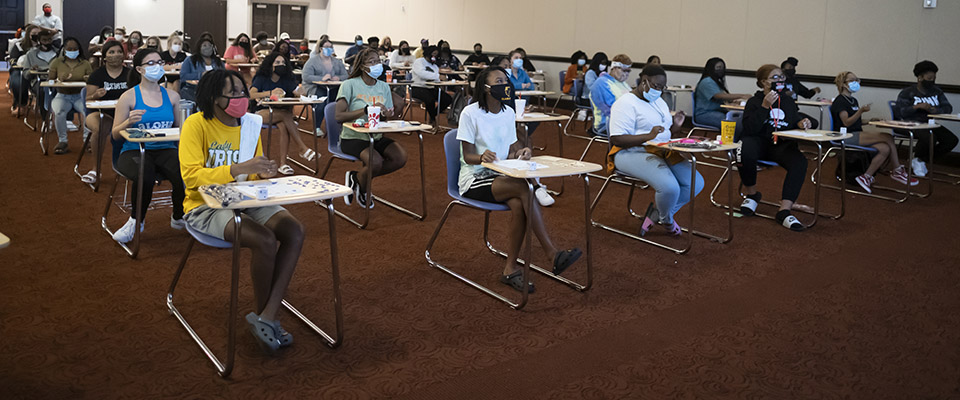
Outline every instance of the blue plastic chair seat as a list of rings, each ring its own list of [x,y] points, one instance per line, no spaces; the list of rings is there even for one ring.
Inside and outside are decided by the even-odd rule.
[[[456,137],[458,129],[454,129],[445,134],[444,139],[444,147],[447,171],[447,193],[454,199],[469,205],[473,207],[488,211],[510,211],[509,207],[505,204],[499,203],[492,203],[466,198],[459,193],[460,158],[461,151],[459,142]]]
[[[335,116],[336,102],[328,103],[324,108],[324,116],[327,129],[328,151],[334,156],[338,158],[350,161],[359,161],[358,158],[343,152],[340,147],[340,137],[342,126],[341,124],[337,122]]]
[[[231,243],[195,230],[189,223],[185,224],[186,229],[191,236],[199,242],[207,246],[224,249],[233,247],[233,244]]]

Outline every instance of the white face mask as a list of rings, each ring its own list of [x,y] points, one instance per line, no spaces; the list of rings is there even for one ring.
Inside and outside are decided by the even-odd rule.
[[[170,47],[170,50],[175,53],[179,53],[181,49],[181,45],[177,44],[175,44]]]
[[[601,64],[601,65],[598,66],[598,67],[601,72],[606,70],[606,65]]]

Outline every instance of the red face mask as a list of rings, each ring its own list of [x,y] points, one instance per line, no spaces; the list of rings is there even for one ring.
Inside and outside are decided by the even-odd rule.
[[[235,118],[240,118],[246,114],[247,108],[249,103],[248,99],[244,97],[238,98],[230,98],[228,105],[224,110],[227,114]]]
[[[52,8],[48,7],[44,7],[43,10],[46,16],[50,16],[52,13]]]

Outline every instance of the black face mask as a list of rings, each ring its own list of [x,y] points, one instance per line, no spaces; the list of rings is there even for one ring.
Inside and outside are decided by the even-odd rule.
[[[157,45],[148,45],[147,48],[150,49],[158,49],[159,46]]]
[[[39,46],[40,50],[45,51],[49,51],[52,49],[52,45],[50,44],[40,44]]]
[[[239,45],[245,49],[250,49],[250,43],[246,41],[241,41],[240,43],[239,41]]]
[[[775,92],[779,93],[783,92],[786,88],[785,82],[771,82],[771,90]]]
[[[408,48],[401,48],[400,50],[400,54],[405,56],[410,55],[410,49]]]
[[[475,54],[480,55],[482,54],[482,49],[478,50],[475,50]]]
[[[504,84],[498,85],[486,85],[490,90],[491,95],[495,98],[502,102],[508,101],[512,99],[513,91],[512,85]]]
[[[29,38],[34,42],[38,42],[39,40],[39,35],[33,35]]]
[[[935,80],[921,80],[920,83],[923,88],[929,90],[934,88],[935,86]]]
[[[287,66],[284,65],[274,66],[274,72],[278,75],[285,75],[288,71]]]
[[[784,72],[784,74],[788,77],[794,77],[796,72],[795,69],[786,69],[782,71]]]
[[[721,79],[725,77],[725,69],[720,69],[722,70],[714,70],[713,73],[713,77],[718,78],[716,79]]]

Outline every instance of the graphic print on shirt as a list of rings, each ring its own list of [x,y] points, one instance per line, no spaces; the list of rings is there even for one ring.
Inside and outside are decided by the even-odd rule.
[[[119,90],[127,90],[128,88],[127,82],[104,82],[104,88],[106,91]]]
[[[384,96],[379,95],[357,94],[355,99],[365,102],[369,104],[375,104],[379,103],[381,104],[385,104]]]
[[[939,107],[939,103],[938,96],[926,97],[920,97],[914,96],[914,105],[916,105],[922,103],[926,103],[930,104],[935,107]]]
[[[770,110],[769,117],[767,123],[774,127],[774,129],[778,129],[787,127],[788,123],[784,120],[786,116],[785,112],[779,108],[773,108]]]
[[[208,149],[208,156],[206,160],[206,168],[215,168],[226,165],[230,165],[240,162],[240,150],[234,150],[234,145],[229,141],[221,144],[213,140]]]
[[[143,122],[137,124],[137,128],[142,129],[166,129],[172,127],[174,121],[170,120],[166,120],[162,121],[155,121],[151,123],[141,123]]]

